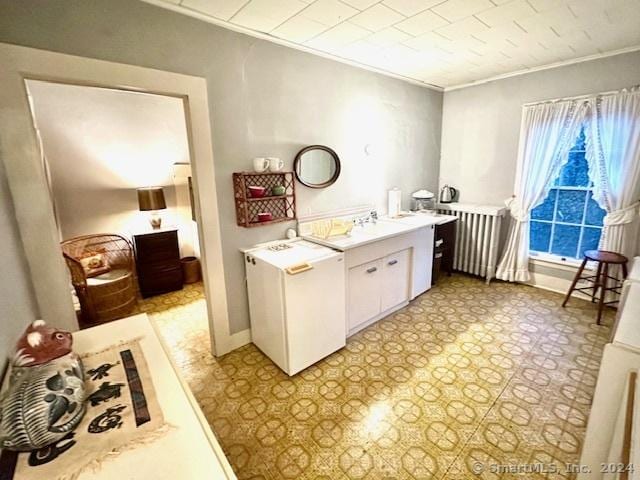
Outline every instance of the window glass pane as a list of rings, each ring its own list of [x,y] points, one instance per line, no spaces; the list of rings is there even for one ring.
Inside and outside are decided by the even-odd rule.
[[[530,250],[542,252],[548,252],[551,232],[551,224],[535,221],[530,221]]]
[[[606,213],[604,209],[599,206],[592,197],[592,192],[588,192],[587,206],[585,220],[585,224],[592,225],[603,226],[603,219]]]
[[[560,190],[558,196],[558,205],[556,211],[555,221],[559,222],[574,223],[581,224],[583,219],[586,196],[586,191],[568,190]]]
[[[569,154],[569,160],[562,169],[556,184],[562,186],[578,186],[587,187],[591,184],[588,175],[588,164],[585,158],[585,151],[571,151]]]
[[[532,219],[546,220],[551,221],[553,220],[553,215],[555,206],[556,198],[556,190],[552,189],[547,197],[542,204],[532,210],[531,215]]]
[[[580,133],[571,151],[577,151],[581,150],[584,151],[585,149],[585,138],[584,129],[581,129]]]
[[[567,257],[572,257],[576,258],[578,244],[580,236],[580,231],[581,227],[557,224],[555,226],[551,249],[551,253]]]
[[[583,231],[582,242],[580,247],[579,252],[582,256],[585,250],[597,250],[600,239],[601,233],[601,228],[583,227]]]

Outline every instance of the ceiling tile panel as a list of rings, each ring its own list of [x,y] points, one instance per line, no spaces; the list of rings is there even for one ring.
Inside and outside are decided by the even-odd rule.
[[[459,39],[471,35],[476,35],[490,29],[487,26],[474,17],[467,17],[466,19],[453,23],[435,30],[435,32],[451,40]]]
[[[488,0],[447,0],[447,1],[438,5],[433,7],[431,10],[451,22],[454,22],[465,18],[469,16],[492,8],[494,4]]]
[[[293,16],[308,5],[299,0],[252,0],[230,19],[231,23],[262,32],[269,32]]]
[[[377,4],[350,19],[350,22],[372,31],[374,32],[379,31],[405,19],[404,16],[387,7],[382,4]]]
[[[298,14],[270,32],[271,35],[290,41],[298,43],[303,43],[330,28],[324,24],[323,24],[305,17],[300,14]]]
[[[364,10],[379,2],[381,0],[341,0],[345,3],[359,10]]]
[[[222,20],[228,20],[246,4],[248,0],[182,0],[182,6],[207,14]],[[180,3],[180,1],[176,1],[175,3]]]
[[[338,0],[317,0],[310,5],[301,12],[300,15],[328,26],[333,26],[359,13],[360,11],[343,3]]]
[[[389,27],[373,34],[365,39],[369,42],[382,47],[388,47],[397,43],[399,43],[411,38],[412,36],[393,27]]]
[[[518,21],[533,15],[537,13],[526,0],[514,0],[510,2],[476,14],[476,17],[489,26],[492,27],[513,21]]]
[[[441,17],[428,10],[429,11],[422,12],[395,25],[395,27],[411,35],[417,36],[448,24],[450,23]]]
[[[383,4],[408,17],[415,15],[419,13],[443,2],[445,0],[384,0]]]
[[[356,25],[352,24],[347,21],[339,24],[305,43],[307,45],[313,48],[317,48],[321,50],[332,52],[344,47],[350,43],[370,35],[370,31]]]

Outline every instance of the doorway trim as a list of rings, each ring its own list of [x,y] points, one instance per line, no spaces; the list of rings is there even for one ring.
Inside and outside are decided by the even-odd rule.
[[[198,221],[200,249],[212,351],[214,355],[223,355],[237,346],[230,333],[219,216],[206,80],[202,78],[142,67],[75,56],[8,44],[0,43],[0,118],[0,155],[5,166],[19,230],[41,318],[60,327],[76,331],[78,327],[67,282],[66,268],[60,250],[52,207],[42,166],[29,104],[25,80],[29,79],[69,84],[117,89],[176,97],[183,101],[193,176],[196,217]]]

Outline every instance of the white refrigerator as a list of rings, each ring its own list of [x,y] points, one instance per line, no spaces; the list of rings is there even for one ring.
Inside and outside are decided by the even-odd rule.
[[[343,253],[307,241],[300,240],[261,247],[245,252],[245,261],[251,323],[252,342],[288,375],[294,375],[344,346],[346,342],[345,266]]]

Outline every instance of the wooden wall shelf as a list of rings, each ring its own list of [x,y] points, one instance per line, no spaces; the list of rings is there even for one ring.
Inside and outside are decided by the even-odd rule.
[[[237,172],[233,174],[234,193],[237,221],[237,225],[248,228],[267,225],[296,219],[295,204],[295,184],[293,172]],[[250,197],[249,186],[260,186],[267,189],[267,194],[263,197]],[[281,184],[285,189],[285,195],[269,195],[272,188]],[[269,212],[274,217],[269,221],[258,222],[258,213]]]

